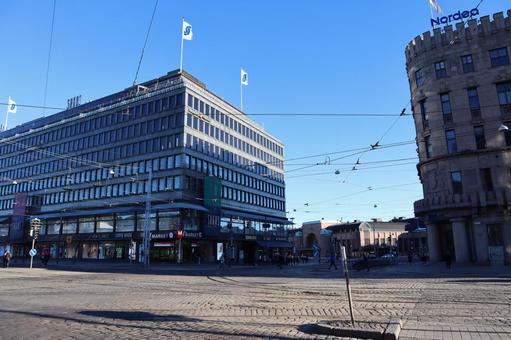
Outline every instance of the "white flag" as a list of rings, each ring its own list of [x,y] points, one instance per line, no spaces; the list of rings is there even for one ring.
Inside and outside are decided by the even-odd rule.
[[[241,84],[244,85],[248,86],[248,74],[245,70],[241,69],[240,80],[241,80]]]
[[[17,107],[16,102],[9,97],[8,101],[8,105],[7,112],[10,113],[16,113],[17,109]]]
[[[442,14],[443,14],[442,10],[437,1],[435,0],[429,0],[430,5],[437,13]]]
[[[192,40],[193,36],[192,27],[192,25],[183,20],[182,33],[182,39],[185,40]]]

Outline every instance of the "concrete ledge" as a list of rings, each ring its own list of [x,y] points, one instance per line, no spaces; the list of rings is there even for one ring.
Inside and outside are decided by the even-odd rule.
[[[353,338],[387,340],[397,340],[402,326],[401,320],[397,319],[394,319],[389,322],[377,322],[359,321],[352,325],[351,322],[345,320],[335,321],[326,321],[313,324],[303,325],[299,327],[300,331],[311,334],[332,335],[330,336]]]
[[[402,323],[400,319],[392,319],[389,323],[387,327],[384,332],[383,337],[384,340],[397,340],[399,337],[400,332],[402,327]]]

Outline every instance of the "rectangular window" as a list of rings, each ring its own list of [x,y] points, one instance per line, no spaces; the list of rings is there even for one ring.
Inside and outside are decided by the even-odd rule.
[[[503,48],[494,49],[489,51],[489,54],[492,67],[495,67],[509,64],[509,59],[507,47],[501,47]]]
[[[425,144],[426,156],[428,159],[432,157],[432,151],[431,136],[426,136],[425,139]]]
[[[473,62],[472,55],[466,55],[461,57],[462,67],[464,73],[474,72],[474,66]]]
[[[486,143],[484,130],[484,126],[475,126],[474,128],[474,132],[476,144],[476,148],[479,150],[485,149],[486,147]]]
[[[481,116],[480,104],[478,95],[477,88],[468,88],[467,91],[468,98],[470,110],[471,110],[472,118],[480,118]]]
[[[484,169],[480,169],[481,181],[483,190],[486,191],[493,191],[493,184],[491,170],[490,168],[482,168]]]
[[[450,97],[448,93],[445,93],[440,95],[442,109],[444,120],[444,122],[452,122],[452,112],[450,100]]]
[[[457,151],[457,147],[455,130],[448,130],[445,132],[446,136],[447,152],[450,154],[456,153]]]
[[[462,175],[460,171],[454,171],[456,172],[451,172],[451,179],[453,194],[462,194]]]
[[[434,64],[436,77],[438,79],[442,78],[447,77],[447,73],[445,63],[445,61],[439,61]]]
[[[502,106],[507,105],[511,105],[511,82],[507,82],[503,83],[500,83],[496,84],[497,93],[498,97],[499,103]]]
[[[487,225],[488,231],[488,246],[492,247],[501,246],[503,245],[503,240],[502,225],[498,224],[489,224]]]
[[[423,128],[425,129],[429,127],[428,115],[425,103],[426,103],[426,99],[419,101],[419,106],[423,124]]]
[[[424,77],[423,71],[424,70],[420,69],[415,72],[416,87],[420,87],[425,84],[423,83],[425,82]]]

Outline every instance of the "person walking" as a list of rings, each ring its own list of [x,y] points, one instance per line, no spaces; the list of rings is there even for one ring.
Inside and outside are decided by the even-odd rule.
[[[8,252],[6,249],[2,255],[3,268],[6,268],[7,266],[7,252]]]
[[[371,271],[370,270],[368,259],[367,255],[364,252],[363,255],[363,260],[364,266],[367,272]]]
[[[7,249],[4,254],[4,259],[5,267],[9,268],[10,267],[10,263],[12,256],[12,255]]]
[[[332,267],[332,266],[335,267],[335,271],[336,270],[338,269],[335,262],[336,258],[335,253],[333,252],[331,252],[330,259],[329,271]]]

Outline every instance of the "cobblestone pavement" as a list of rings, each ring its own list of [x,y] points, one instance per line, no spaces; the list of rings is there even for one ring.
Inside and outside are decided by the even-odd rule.
[[[214,269],[170,274],[164,271],[152,271],[148,273],[118,272],[85,272],[20,268],[0,269],[0,339],[74,339],[109,338],[124,339],[163,338],[182,339],[269,338],[292,339],[324,339],[328,337],[304,333],[301,326],[321,320],[349,319],[344,281],[340,271],[328,271],[325,265],[306,265],[279,270],[274,268],[238,268],[219,273]],[[360,320],[386,321],[391,318],[402,318],[404,325],[400,338],[446,339],[511,339],[511,271],[509,267],[467,267],[455,268],[451,271],[439,266],[400,265],[364,273],[354,272],[352,282],[355,317]]]

